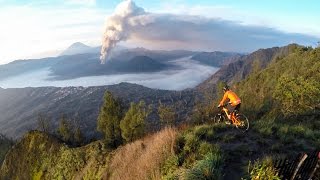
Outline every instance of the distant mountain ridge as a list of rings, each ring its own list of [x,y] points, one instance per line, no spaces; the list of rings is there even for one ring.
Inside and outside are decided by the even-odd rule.
[[[226,65],[233,62],[237,61],[242,55],[238,53],[226,52],[214,51],[216,52],[203,52],[196,54],[191,58],[204,64],[217,67],[222,67],[220,66]]]
[[[199,85],[198,85],[197,89],[202,90],[208,89],[212,87],[220,81],[226,82],[230,84],[241,81],[247,77],[254,69],[257,70],[264,69],[271,61],[277,57],[287,56],[291,51],[291,50],[300,45],[295,44],[291,44],[283,47],[276,47],[264,49],[260,49],[250,54],[239,57],[238,60],[229,64],[224,66],[213,75],[205,81]]]
[[[113,74],[130,73],[157,72],[163,70],[168,69],[173,66],[160,61],[155,60],[147,56],[136,56],[131,59],[127,60],[117,59],[113,59],[106,62],[106,64],[100,64],[99,58],[94,54],[76,54],[78,55],[68,56],[67,59],[56,63],[56,64],[51,65],[50,69],[52,73],[53,78],[50,79],[55,80],[61,80],[70,79],[88,76],[109,75]]]
[[[75,78],[86,76],[107,75],[114,73],[135,73],[159,71],[166,67],[165,63],[170,60],[192,55],[195,52],[185,51],[156,51],[138,48],[134,49],[127,49],[116,51],[110,60],[108,60],[106,64],[102,65],[100,64],[99,53],[85,53],[40,59],[22,60],[14,61],[8,64],[0,65],[0,80],[30,72],[43,69],[49,69],[52,73],[53,79],[57,80]],[[141,69],[134,67],[136,66],[130,67],[131,60],[135,58],[135,64],[139,62],[138,58],[141,58],[145,60],[140,60],[140,63],[145,63],[146,57],[150,58],[146,65]],[[150,67],[152,69],[147,69],[146,67]],[[152,63],[151,67],[149,63]],[[155,66],[159,65],[159,67]]]
[[[222,65],[235,61],[239,58],[240,54],[236,53],[220,52],[198,52],[182,50],[174,50],[170,51],[158,50],[150,50],[143,48],[137,48],[129,49],[119,46],[115,47],[110,57],[104,65],[101,65],[99,57],[101,47],[91,47],[80,42],[76,42],[61,53],[61,56],[38,59],[22,60],[17,60],[5,65],[0,65],[0,80],[19,75],[39,70],[47,69],[51,72],[50,76],[52,76],[49,80],[63,80],[88,76],[106,75],[124,73],[132,73],[155,72],[174,67],[172,65],[168,65],[168,62],[172,60],[190,56],[192,60],[198,61],[199,63],[210,66],[219,67]]]
[[[96,122],[105,91],[108,90],[123,101],[125,105],[129,106],[130,102],[137,102],[142,100],[156,108],[160,100],[163,104],[170,104],[175,103],[177,108],[176,110],[181,120],[185,120],[187,115],[191,112],[195,100],[193,90],[188,90],[179,92],[175,91],[159,90],[147,88],[140,85],[125,83],[121,83],[116,85],[93,87],[67,87],[63,88],[55,87],[26,88],[10,89],[0,89],[0,132],[11,138],[20,138],[26,131],[37,128],[36,120],[39,113],[43,113],[51,118],[53,127],[57,127],[59,119],[63,113],[70,118],[79,118],[81,128],[89,138],[96,135]],[[155,129],[159,127],[159,121],[155,114],[149,118],[147,125],[148,129]]]

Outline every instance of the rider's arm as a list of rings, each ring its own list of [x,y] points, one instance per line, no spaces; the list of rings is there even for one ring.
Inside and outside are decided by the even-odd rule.
[[[228,98],[228,92],[226,92],[223,97],[223,98],[219,104],[219,106],[222,106],[224,103]]]

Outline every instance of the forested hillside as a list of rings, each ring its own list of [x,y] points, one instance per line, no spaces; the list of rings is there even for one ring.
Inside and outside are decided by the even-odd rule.
[[[274,135],[277,137],[284,138],[292,143],[309,145],[315,148],[320,148],[320,130],[319,132],[320,123],[320,48],[313,49],[309,47],[298,47],[292,48],[292,53],[286,56],[281,56],[274,58],[266,68],[260,71],[257,69],[244,80],[238,83],[234,84],[235,89],[239,94],[243,102],[243,111],[248,114],[256,125],[256,129],[260,132],[266,135]]]

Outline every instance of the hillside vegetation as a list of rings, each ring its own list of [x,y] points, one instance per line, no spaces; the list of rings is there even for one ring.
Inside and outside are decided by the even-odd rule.
[[[8,151],[13,144],[14,142],[6,137],[4,135],[0,134],[0,165],[4,159],[5,156]]]
[[[143,179],[148,179],[148,177],[160,177],[161,174],[158,168],[173,152],[174,144],[176,136],[176,131],[172,129],[165,129],[159,133],[126,145],[113,152],[106,150],[103,141],[97,141],[85,146],[77,148],[70,148],[63,144],[53,137],[38,131],[33,131],[25,135],[21,141],[17,143],[13,149],[9,153],[4,163],[1,168],[0,174],[0,179],[17,179],[24,177],[27,179],[109,179],[128,179],[136,177],[140,177]],[[16,162],[19,158],[19,163]]]
[[[236,89],[243,102],[243,111],[248,114],[255,124],[255,128],[261,133],[268,136],[273,135],[284,140],[296,145],[302,144],[302,147],[310,146],[316,148],[320,148],[320,82],[320,48],[315,49],[304,47],[300,47],[296,46],[288,56],[279,56],[273,59],[266,69],[261,70],[257,67],[244,81],[235,84]],[[259,60],[254,63],[259,65]]]
[[[130,137],[141,137],[140,128],[145,126],[137,122],[146,117],[147,107],[133,103],[123,119],[113,111],[108,111],[108,107],[112,107],[120,112],[118,104],[113,101],[107,93],[104,100],[108,100],[100,110],[111,117],[109,124],[99,119],[102,124],[98,129],[105,133],[105,137],[116,138],[112,132],[116,132],[120,122],[121,135],[126,144],[107,139],[96,141],[81,147],[71,147],[52,136],[36,131],[29,132],[8,153],[0,171],[0,179],[16,179],[20,177],[32,179],[189,179],[284,179],[278,176],[277,171],[273,166],[275,160],[284,157],[294,157],[302,152],[311,152],[320,148],[320,48],[313,48],[292,45],[282,48],[274,48],[265,51],[273,53],[265,56],[267,60],[262,63],[260,58],[254,58],[247,64],[250,68],[250,73],[239,79],[226,81],[242,100],[241,112],[248,116],[251,122],[249,132],[243,133],[230,125],[213,123],[210,117],[215,111],[212,104],[217,104],[222,95],[220,89],[224,83],[220,81],[211,88],[217,89],[211,97],[215,100],[209,104],[196,104],[191,123],[182,124],[177,128],[167,127],[173,125],[170,120],[166,121],[164,117],[171,118],[176,116],[169,107],[160,107],[159,112],[163,122],[167,122],[166,127],[157,132],[147,134],[140,139],[134,138],[127,139],[127,129],[132,130],[131,135],[138,134]],[[110,149],[110,142],[117,142],[112,144],[114,149]],[[166,117],[162,112],[171,112]],[[265,54],[264,50],[259,50],[260,53]],[[138,111],[142,108],[146,111]]]

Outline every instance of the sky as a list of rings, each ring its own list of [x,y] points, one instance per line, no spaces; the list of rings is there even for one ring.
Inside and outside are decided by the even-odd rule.
[[[136,5],[143,8],[146,12],[151,13],[159,20],[154,22],[161,22],[159,26],[137,27],[128,32],[132,35],[121,43],[128,46],[141,46],[159,49],[178,47],[188,49],[212,51],[216,50],[237,51],[252,51],[254,47],[260,45],[248,42],[251,46],[247,48],[240,48],[238,44],[229,49],[231,41],[219,38],[208,38],[209,34],[226,35],[233,33],[237,35],[233,37],[239,44],[244,43],[237,36],[249,36],[245,32],[260,32],[254,35],[266,39],[272,35],[273,39],[279,36],[279,40],[273,40],[274,44],[278,45],[279,41],[290,42],[294,39],[299,39],[306,45],[315,46],[320,37],[320,10],[320,1],[316,0],[303,1],[299,0],[262,0],[258,1],[246,0],[135,0]],[[49,0],[45,1],[31,0],[0,0],[0,65],[18,59],[37,58],[55,55],[75,42],[81,42],[93,46],[101,45],[106,18],[111,15],[118,4],[122,2],[121,0]],[[183,27],[192,29],[193,37],[184,39],[183,33],[189,37],[190,33],[181,32],[179,39],[169,41],[177,35],[167,35],[170,33],[179,32],[179,28],[163,33],[161,28],[166,28],[169,23],[183,23]],[[154,34],[148,33],[146,29],[161,33],[156,39]],[[261,47],[273,45],[270,40]],[[211,44],[215,40],[221,45]],[[193,35],[199,29],[199,34]],[[251,41],[260,40],[256,38]],[[216,25],[218,20],[220,24]],[[212,30],[203,30],[207,28]],[[196,23],[200,21],[200,25]]]

